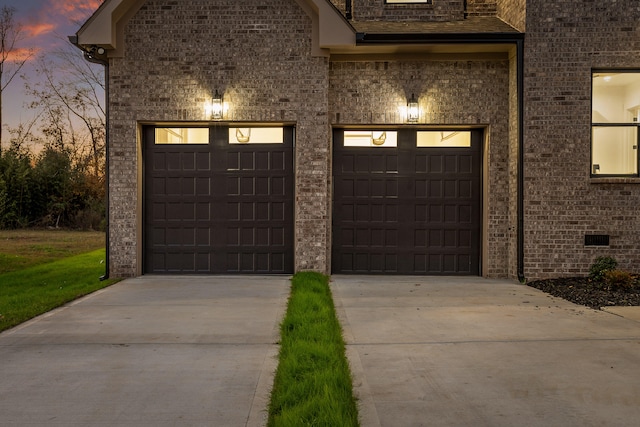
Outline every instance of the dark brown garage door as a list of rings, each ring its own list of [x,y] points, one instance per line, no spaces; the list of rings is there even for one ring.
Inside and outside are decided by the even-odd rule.
[[[171,128],[145,127],[144,216],[144,269],[146,273],[291,273],[293,269],[293,128],[279,128],[275,130],[276,138],[272,139],[273,129],[252,129],[255,137],[248,141],[241,138],[252,133],[250,129],[216,126],[208,128]],[[267,130],[266,135],[260,138],[260,130]]]
[[[394,131],[347,131],[340,129],[334,131],[334,190],[332,268],[333,273],[361,273],[455,275],[478,275],[480,271],[481,147],[482,131],[419,131],[406,129]]]

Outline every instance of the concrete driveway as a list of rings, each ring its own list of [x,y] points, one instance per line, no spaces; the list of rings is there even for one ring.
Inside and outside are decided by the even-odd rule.
[[[337,309],[343,325],[363,426],[637,426],[640,422],[640,323],[634,320],[572,304],[523,285],[507,281],[466,278],[355,276],[332,276],[332,287]]]
[[[290,282],[287,276],[253,277],[162,277],[147,276],[123,281],[63,308],[56,310],[0,335],[0,426],[264,426],[267,405],[277,361],[279,324],[285,311]]]
[[[640,419],[640,321],[576,306],[525,286],[506,281],[471,278],[333,276],[332,287],[338,313],[342,321],[361,411],[362,426],[637,426]],[[126,280],[0,335],[0,426],[261,426],[266,422],[266,408],[276,366],[278,327],[286,308],[289,277],[161,277],[147,276]]]

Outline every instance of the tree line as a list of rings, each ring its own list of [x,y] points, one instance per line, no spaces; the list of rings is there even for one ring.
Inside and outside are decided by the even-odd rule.
[[[0,9],[0,129],[5,128],[10,133],[10,139],[0,138],[0,228],[45,227],[58,227],[90,229],[105,229],[105,126],[104,95],[104,70],[102,66],[85,61],[80,51],[65,40],[64,48],[32,59],[31,54],[12,55],[22,37],[21,27],[14,19],[15,9],[4,6]],[[1,120],[3,91],[28,61],[40,78],[34,83],[23,77],[25,93],[31,101],[28,107],[34,114],[33,119],[14,128],[4,126]]]
[[[0,160],[0,228],[49,227],[63,227],[87,229],[104,229],[105,206],[104,175],[92,173],[87,161],[76,158],[77,154],[70,147],[48,145],[36,154],[13,142],[8,149],[3,150]]]

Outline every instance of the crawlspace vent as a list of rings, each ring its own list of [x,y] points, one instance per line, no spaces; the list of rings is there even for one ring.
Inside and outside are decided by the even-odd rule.
[[[585,235],[585,246],[609,246],[610,235]]]

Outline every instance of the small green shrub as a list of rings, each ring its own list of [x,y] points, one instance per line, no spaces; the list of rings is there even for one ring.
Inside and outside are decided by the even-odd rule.
[[[620,270],[606,270],[603,274],[603,279],[604,283],[607,287],[612,290],[629,290],[634,288],[636,283],[634,276],[630,273],[626,271]]]
[[[608,271],[615,270],[617,266],[617,261],[613,257],[605,256],[598,256],[594,262],[591,266],[589,272],[589,278],[596,282],[600,282],[604,281],[604,274]]]

